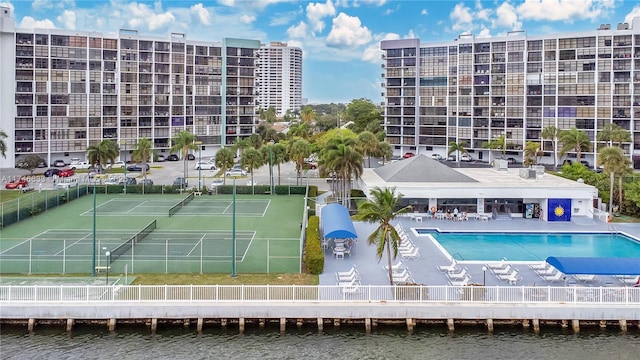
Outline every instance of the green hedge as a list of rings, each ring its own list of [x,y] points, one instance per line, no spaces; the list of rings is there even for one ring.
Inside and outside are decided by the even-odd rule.
[[[18,199],[3,203],[1,220],[0,221],[0,228],[2,228],[36,215],[88,194],[87,187],[76,187],[68,190],[50,190],[39,192],[33,192]]]
[[[307,266],[309,273],[316,275],[322,273],[324,269],[324,253],[321,244],[319,230],[319,217],[313,216],[308,219],[308,225],[306,231],[305,254]]]

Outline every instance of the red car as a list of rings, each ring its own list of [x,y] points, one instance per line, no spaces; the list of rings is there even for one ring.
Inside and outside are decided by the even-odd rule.
[[[76,172],[72,169],[68,168],[63,168],[58,174],[59,177],[69,177],[74,175],[75,173]]]
[[[303,169],[315,169],[317,168],[317,164],[312,162],[304,162],[303,165]]]
[[[5,189],[21,189],[28,186],[28,181],[22,178],[9,182],[5,185]]]
[[[414,157],[416,155],[412,152],[406,152],[403,156],[403,158],[407,159],[408,158]]]

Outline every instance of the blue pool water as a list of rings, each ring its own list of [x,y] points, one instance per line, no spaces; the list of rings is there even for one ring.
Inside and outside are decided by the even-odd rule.
[[[587,233],[468,233],[440,232],[424,229],[415,229],[420,234],[430,234],[455,258],[459,260],[499,260],[503,258],[513,261],[540,261],[550,256],[589,257],[640,257],[640,242],[621,234]]]

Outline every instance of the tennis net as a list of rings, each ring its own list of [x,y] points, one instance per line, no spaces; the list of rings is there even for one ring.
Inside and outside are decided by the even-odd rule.
[[[131,249],[135,244],[143,239],[151,233],[157,227],[157,223],[155,219],[143,229],[134,235],[122,244],[117,247],[110,252],[110,257],[109,262],[112,263],[122,255]]]
[[[194,199],[195,195],[194,193],[190,193],[186,198],[180,201],[180,202],[169,209],[169,216],[171,216],[178,212],[181,208],[185,206],[189,203]]]

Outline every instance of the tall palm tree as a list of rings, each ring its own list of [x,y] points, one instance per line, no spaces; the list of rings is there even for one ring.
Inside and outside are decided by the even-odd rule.
[[[301,118],[304,123],[309,123],[313,122],[316,118],[317,117],[315,112],[312,107],[307,105],[302,110],[301,114]]]
[[[393,155],[393,150],[390,144],[385,141],[379,141],[378,146],[374,155],[375,156],[383,159],[383,164],[390,159]]]
[[[355,139],[346,137],[332,138],[328,143],[325,154],[323,159],[324,165],[327,169],[335,173],[337,182],[334,189],[338,198],[342,200],[344,206],[348,205],[351,181],[361,177],[363,170],[363,158],[361,154],[355,150]]]
[[[234,150],[235,150],[237,155],[241,157],[242,157],[242,155],[243,151],[251,147],[252,145],[251,140],[247,137],[241,138],[236,136],[236,140],[233,146]]]
[[[388,273],[390,285],[393,285],[393,278],[392,259],[396,259],[398,252],[398,247],[401,243],[401,238],[395,227],[390,223],[400,214],[405,213],[411,209],[411,205],[400,208],[400,203],[402,198],[402,194],[396,194],[395,188],[381,188],[377,187],[370,191],[371,200],[361,203],[359,207],[356,219],[380,225],[368,237],[368,244],[376,244],[376,257],[379,262],[386,251],[387,259]]]
[[[558,162],[558,147],[559,129],[554,126],[547,126],[542,130],[541,135],[542,138],[552,140],[553,144],[554,154],[554,168],[557,168]]]
[[[620,148],[624,142],[631,142],[631,134],[629,131],[622,128],[618,125],[614,123],[609,123],[604,126],[598,133],[597,140],[600,141],[608,142],[610,147],[615,144]]]
[[[228,147],[224,147],[216,152],[215,159],[215,164],[220,170],[223,175],[223,184],[227,185],[226,184],[226,177],[224,176],[225,172],[233,166],[235,162],[234,159],[235,152]]]
[[[536,142],[528,141],[525,145],[524,154],[523,152],[524,158],[523,164],[526,168],[526,166],[534,165],[538,163],[538,157],[540,156],[541,152],[540,148],[540,144]]]
[[[281,143],[275,143],[272,148],[273,164],[277,165],[278,173],[278,185],[281,185],[281,164],[288,162],[288,156],[287,149],[285,145]]]
[[[622,178],[621,169],[619,165],[622,163],[623,165],[628,167],[625,161],[626,159],[621,148],[609,146],[600,150],[598,158],[598,165],[603,166],[605,173],[609,174],[610,178],[609,207],[609,212],[611,212],[613,207],[614,189],[614,181],[615,175],[619,174],[620,178]],[[619,204],[621,204],[622,199],[620,195]]]
[[[9,137],[8,136],[4,130],[0,130],[0,153],[3,158],[6,158],[6,153],[7,149],[6,142],[3,140]]]
[[[369,131],[364,131],[358,134],[357,143],[358,148],[361,150],[363,156],[367,157],[368,163],[367,167],[371,168],[371,157],[375,152],[378,148],[379,142],[375,135]]]
[[[304,165],[304,159],[311,154],[311,149],[309,144],[305,139],[297,138],[289,143],[289,158],[296,163],[296,173],[297,175],[296,180],[296,184],[299,185],[299,181],[301,177],[301,173]]]
[[[503,133],[503,135],[498,136],[491,140],[482,144],[483,149],[484,148],[488,148],[489,150],[488,155],[489,153],[489,163],[491,163],[491,151],[496,149],[500,149],[503,155],[506,153],[506,137]]]
[[[457,144],[454,140],[449,143],[449,149],[447,153],[447,157],[451,155],[451,153],[456,152],[456,161],[459,168],[460,165],[460,155],[468,152],[466,148],[467,144],[465,141],[461,141]]]
[[[265,163],[263,155],[260,151],[253,148],[249,148],[243,152],[243,155],[241,161],[242,166],[248,170],[251,176],[251,179],[252,193],[254,189],[254,169],[261,167]]]
[[[112,140],[103,140],[97,145],[92,145],[87,148],[87,158],[90,164],[98,164],[101,171],[104,169],[104,164],[110,162],[113,164],[118,156],[120,150],[116,142]]]
[[[146,180],[146,170],[147,162],[150,161],[152,154],[153,156],[152,142],[147,138],[140,138],[138,142],[135,150],[133,151],[132,156],[133,160],[142,164],[142,175]]]
[[[574,128],[567,130],[561,131],[559,135],[559,139],[562,144],[562,148],[559,153],[560,157],[564,155],[570,151],[575,151],[577,160],[579,163],[583,151],[589,151],[590,149],[591,141],[589,137],[585,132],[574,127]]]
[[[194,143],[197,141],[197,137],[189,131],[183,130],[175,134],[174,138],[172,140],[172,146],[170,149],[171,152],[180,151],[183,161],[184,170],[184,175],[185,181],[188,176],[187,156],[190,150],[198,150],[198,145]]]

